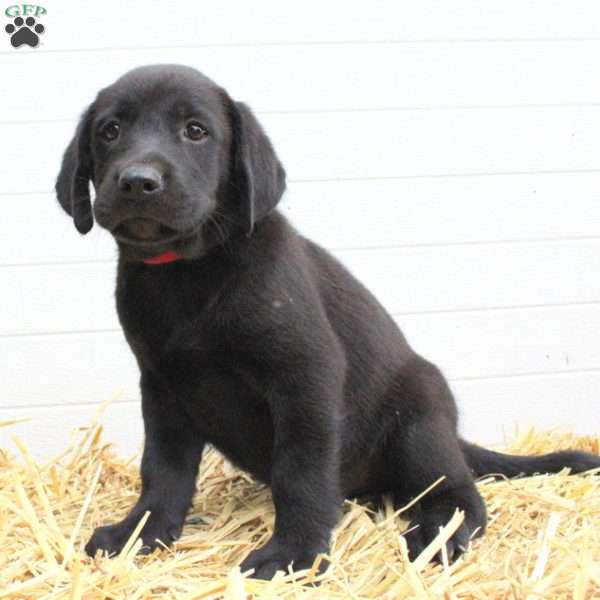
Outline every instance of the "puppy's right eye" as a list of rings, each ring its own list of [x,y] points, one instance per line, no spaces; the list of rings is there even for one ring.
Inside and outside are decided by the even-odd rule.
[[[120,130],[120,125],[115,121],[111,121],[102,127],[100,134],[102,138],[106,141],[114,141],[119,136]]]

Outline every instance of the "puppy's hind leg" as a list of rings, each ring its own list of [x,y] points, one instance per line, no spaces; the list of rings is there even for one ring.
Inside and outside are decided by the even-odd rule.
[[[415,505],[409,511],[410,525],[405,535],[410,559],[414,560],[439,533],[440,528],[446,525],[457,509],[465,512],[465,520],[447,543],[446,550],[449,559],[455,558],[466,550],[472,537],[483,535],[486,523],[486,509],[466,462],[456,434],[454,401],[442,375],[434,366],[424,362],[422,369],[414,377],[405,391],[410,394],[406,401],[412,403],[418,409],[410,414],[406,411],[398,411],[395,415],[398,420],[396,426],[386,442],[385,454],[387,483],[398,509],[403,506],[441,478],[440,482]],[[441,561],[441,554],[437,553],[435,560]]]

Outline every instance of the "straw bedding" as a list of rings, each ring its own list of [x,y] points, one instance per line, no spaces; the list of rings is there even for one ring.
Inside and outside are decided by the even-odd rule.
[[[488,535],[472,544],[472,550],[452,565],[428,565],[428,560],[460,523],[462,515],[458,513],[427,550],[412,564],[408,562],[402,532],[407,525],[389,503],[378,510],[347,501],[331,550],[331,569],[323,576],[314,576],[314,570],[297,575],[279,573],[270,583],[247,578],[236,566],[249,551],[268,540],[274,519],[269,491],[229,465],[212,449],[202,463],[199,491],[180,540],[172,548],[136,557],[141,542],[132,539],[117,558],[87,558],[81,549],[95,526],[119,519],[134,502],[140,485],[135,461],[119,459],[110,444],[102,440],[102,426],[95,422],[75,433],[70,448],[46,464],[35,464],[23,443],[15,439],[15,452],[0,448],[0,598],[128,599],[171,598],[375,598],[382,599],[415,598],[600,598],[600,477],[589,475],[570,477],[566,473],[503,481],[484,480],[478,484],[489,509]],[[574,447],[600,454],[600,437],[576,437],[565,433],[529,431],[509,448],[517,453],[535,453]]]

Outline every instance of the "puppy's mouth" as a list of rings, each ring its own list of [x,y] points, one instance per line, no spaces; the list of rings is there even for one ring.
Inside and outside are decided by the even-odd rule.
[[[165,242],[179,237],[182,233],[156,220],[145,218],[133,218],[122,222],[114,228],[112,232],[115,237],[121,241],[132,243],[149,244],[159,242]]]

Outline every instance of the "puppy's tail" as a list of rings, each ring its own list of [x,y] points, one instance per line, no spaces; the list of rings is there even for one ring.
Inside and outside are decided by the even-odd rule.
[[[556,473],[566,467],[570,468],[572,474],[579,473],[593,469],[600,468],[600,456],[579,451],[561,451],[542,455],[524,456],[511,455],[495,452],[460,439],[461,447],[467,462],[475,477],[480,477],[486,475],[496,475],[510,477],[522,475],[532,475],[538,473]]]

